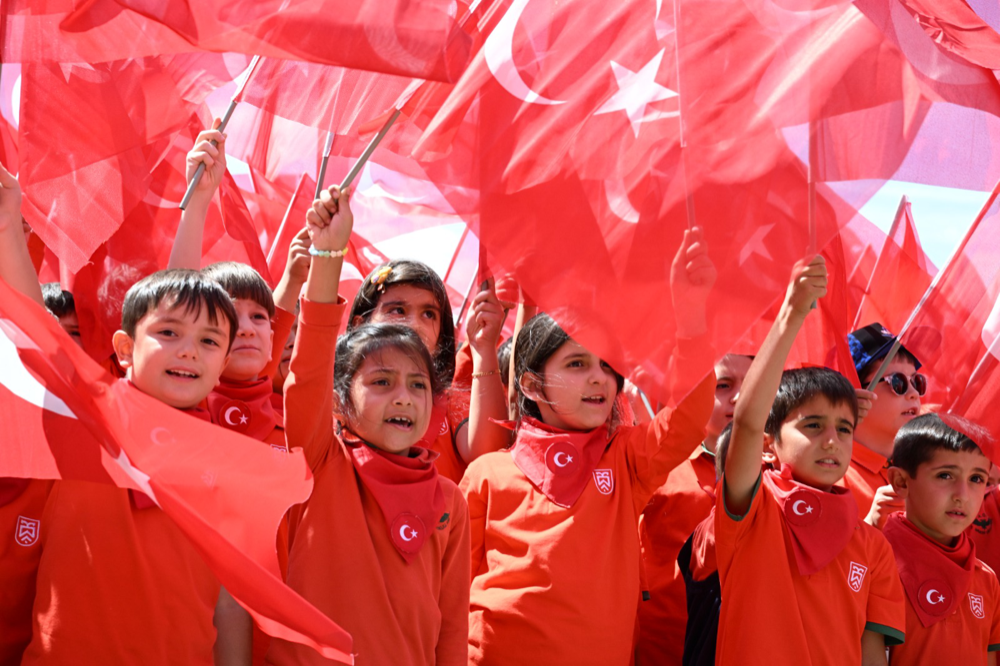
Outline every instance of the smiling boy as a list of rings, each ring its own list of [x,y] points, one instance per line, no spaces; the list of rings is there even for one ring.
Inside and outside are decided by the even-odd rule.
[[[881,533],[859,519],[852,493],[835,485],[848,469],[858,411],[855,390],[841,374],[818,367],[782,372],[783,365],[813,303],[826,292],[827,271],[820,256],[796,266],[782,309],[747,374],[735,411],[724,475],[716,495],[716,550],[722,593],[716,664],[886,664],[885,643],[902,641],[904,624],[903,596],[891,550]],[[761,472],[761,457],[781,471]]]
[[[1000,586],[993,571],[977,558],[975,546],[965,532],[975,518],[983,500],[990,463],[983,451],[992,449],[991,437],[980,426],[953,415],[929,414],[915,418],[901,428],[896,437],[889,474],[894,490],[905,501],[905,513],[890,514],[882,531],[893,548],[906,596],[906,643],[890,649],[890,663],[903,665],[928,663],[995,664],[1000,644]]]

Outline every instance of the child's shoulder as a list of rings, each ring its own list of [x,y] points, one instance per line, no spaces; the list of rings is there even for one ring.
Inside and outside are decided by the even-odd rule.
[[[471,486],[476,486],[485,481],[503,478],[509,466],[514,467],[510,449],[490,452],[481,455],[468,465],[462,478],[460,488],[467,489]]]

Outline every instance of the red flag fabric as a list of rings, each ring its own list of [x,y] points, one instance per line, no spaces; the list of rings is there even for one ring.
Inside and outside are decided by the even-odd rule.
[[[931,283],[937,269],[923,251],[912,214],[910,202],[904,199],[879,255],[864,297],[855,317],[852,331],[878,321],[891,331],[900,331],[908,318]]]
[[[148,0],[45,0],[41,3],[24,0],[11,3],[5,40],[5,62],[55,61],[60,62],[102,62],[140,56],[204,51],[241,53],[285,60],[313,62],[446,81],[455,79],[468,61],[469,42],[455,20],[461,4],[444,0],[393,0],[376,3],[360,3],[343,0],[267,0],[236,4],[222,0],[179,1],[166,4]]]
[[[329,658],[352,664],[350,636],[281,582],[274,540],[279,523],[289,507],[307,499],[313,487],[306,463],[300,452],[279,452],[256,441],[185,415],[136,390],[129,382],[114,380],[81,351],[42,308],[0,281],[0,355],[5,371],[0,379],[0,412],[6,422],[20,424],[4,431],[0,455],[0,477],[75,479],[106,483],[143,492],[168,514],[195,546],[226,589],[245,606],[267,632],[311,646]]]
[[[990,69],[1000,69],[1000,36],[993,27],[977,14],[965,0],[901,0],[901,4],[906,8],[930,37],[947,50],[969,61]]]
[[[942,403],[947,408],[955,405],[973,380],[982,381],[984,373],[988,374],[989,367],[983,365],[995,340],[1000,314],[996,304],[1000,286],[1000,256],[997,252],[997,240],[1000,236],[1000,206],[994,201],[978,223],[971,226],[949,262],[941,271],[921,308],[907,331],[902,334],[902,344],[923,363],[922,371],[930,377],[930,403]]]

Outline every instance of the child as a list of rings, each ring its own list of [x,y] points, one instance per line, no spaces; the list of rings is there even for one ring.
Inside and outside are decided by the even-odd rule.
[[[687,460],[671,472],[663,486],[656,491],[640,518],[640,537],[650,599],[639,604],[640,640],[638,646],[640,664],[680,663],[687,620],[684,582],[677,561],[679,551],[700,521],[707,517],[715,503],[716,469],[716,442],[724,428],[731,422],[734,406],[752,357],[728,354],[715,364],[715,401],[712,415],[708,422],[706,438]]]
[[[984,450],[992,451],[991,437],[984,429],[958,416],[929,414],[910,420],[896,435],[889,474],[895,493],[905,500],[905,513],[892,513],[882,529],[894,552],[906,597],[906,643],[890,649],[890,664],[996,664],[995,652],[1000,649],[1000,586],[993,571],[976,557],[976,549],[965,532],[976,516],[983,499],[990,466]]]
[[[885,643],[901,643],[905,624],[902,592],[891,551],[882,534],[858,518],[856,504],[849,490],[834,487],[848,469],[858,402],[852,385],[839,373],[818,367],[782,372],[788,353],[813,303],[826,292],[827,274],[823,258],[819,255],[807,264],[797,264],[782,308],[748,372],[735,412],[724,477],[717,492],[715,535],[722,599],[717,647],[717,664],[885,664]],[[761,457],[781,470],[761,472]]]
[[[469,503],[472,526],[472,583],[468,662],[478,664],[564,663],[569,664],[624,664],[632,659],[637,603],[640,591],[639,515],[653,493],[704,438],[704,427],[711,413],[713,377],[708,376],[673,410],[662,410],[652,423],[640,426],[622,425],[612,432],[613,407],[624,383],[621,375],[566,334],[548,315],[539,314],[525,324],[514,343],[515,377],[520,417],[513,449],[483,455],[469,466],[461,485]],[[697,230],[688,232],[672,268],[671,289],[678,322],[678,366],[712,354],[705,342],[705,301],[716,276]]]
[[[433,393],[441,387],[425,342],[410,328],[397,325],[361,325],[346,335],[333,350],[345,306],[337,295],[342,258],[353,223],[346,190],[342,195],[335,187],[322,195],[327,204],[310,212],[307,219],[315,251],[300,312],[300,321],[285,396],[289,445],[303,447],[316,479],[311,500],[290,512],[291,536],[287,583],[353,635],[357,664],[465,664],[467,658],[469,539],[467,506],[455,484],[441,476],[433,465],[435,454],[418,446],[430,421]],[[267,657],[269,663],[327,663],[308,647],[274,639]],[[330,427],[335,409],[337,429]]]
[[[45,307],[59,320],[60,325],[73,340],[82,347],[81,337],[78,318],[76,313],[73,295],[69,292],[62,289],[58,282],[42,284],[42,293]]]
[[[220,592],[219,583],[193,546],[168,517],[140,492],[85,482],[62,481],[55,484],[44,511],[32,640],[25,652],[23,663],[78,663],[83,659],[92,663],[212,664],[216,633],[212,622]],[[130,288],[124,303],[121,328],[112,339],[119,360],[135,388],[199,419],[210,420],[206,410],[198,408],[218,382],[237,329],[236,313],[228,294],[217,284],[194,271],[177,270],[156,272]]]
[[[918,372],[921,363],[904,347],[900,347],[874,391],[876,398],[866,416],[857,425],[850,468],[844,478],[844,485],[854,493],[860,515],[873,525],[880,528],[889,514],[903,508],[901,499],[896,496],[888,482],[887,459],[892,453],[893,441],[899,429],[920,413],[920,399],[926,391],[926,378]],[[894,336],[877,321],[848,335],[848,340],[852,355],[862,386],[867,387],[895,340]]]

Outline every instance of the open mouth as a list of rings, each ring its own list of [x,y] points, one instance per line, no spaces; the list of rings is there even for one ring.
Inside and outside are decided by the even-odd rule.
[[[413,428],[413,421],[407,417],[401,416],[394,416],[386,419],[386,422],[394,426],[406,430]]]
[[[916,407],[909,409],[902,412],[902,415],[907,416],[914,417],[918,415],[918,410]]]
[[[602,396],[593,396],[589,397],[585,397],[581,400],[584,402],[593,405],[598,406],[602,405],[606,403],[606,398]]]
[[[165,373],[171,376],[183,379],[196,379],[200,376],[198,374],[192,371],[183,370],[177,369],[168,369]]]
[[[946,511],[946,515],[953,519],[958,520],[963,520],[968,516],[965,512],[958,510]]]
[[[816,464],[821,467],[833,469],[835,468],[839,468],[840,464],[838,460],[831,458],[824,458],[816,461]]]

